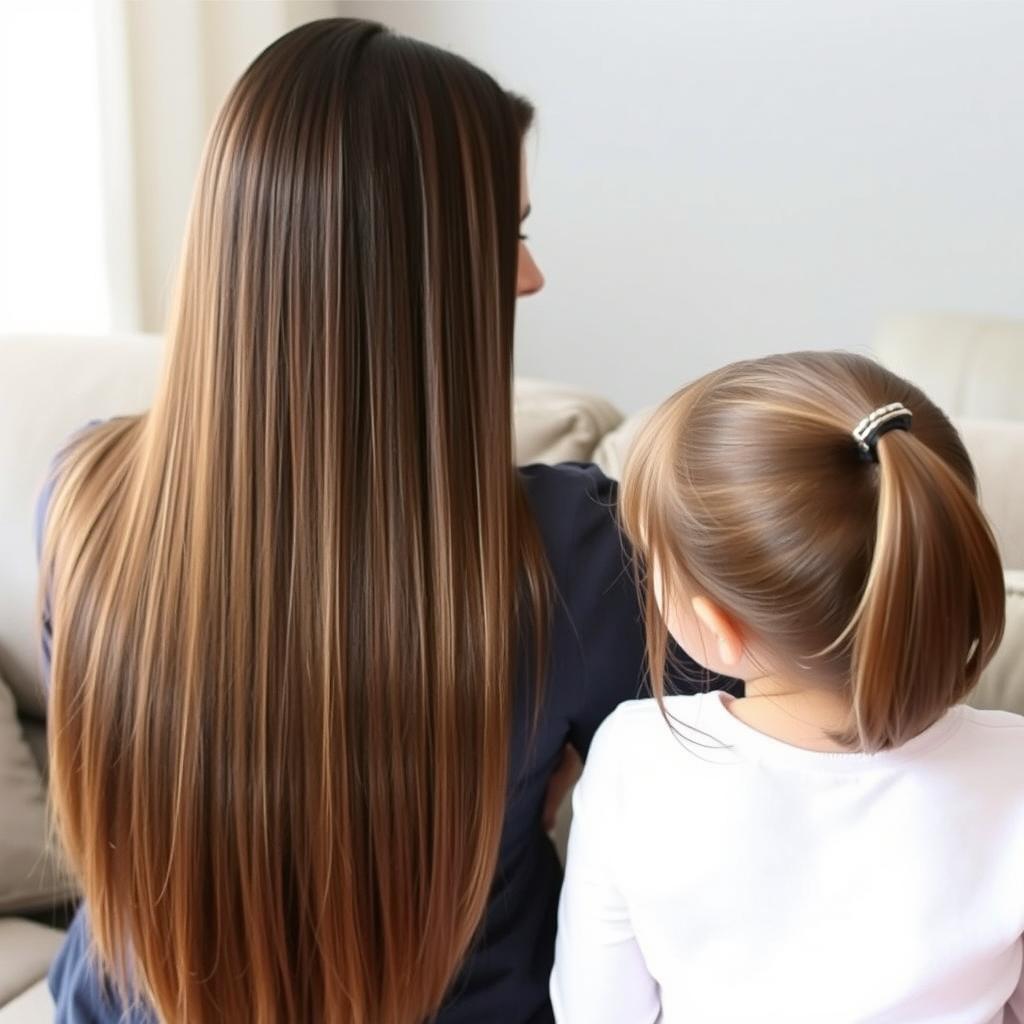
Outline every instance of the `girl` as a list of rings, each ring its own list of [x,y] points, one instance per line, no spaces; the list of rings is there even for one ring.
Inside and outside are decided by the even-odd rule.
[[[1021,969],[1024,922],[1024,718],[962,705],[1001,640],[1005,600],[998,550],[976,500],[974,472],[954,427],[919,390],[865,358],[835,353],[802,353],[739,363],[706,376],[665,403],[639,436],[624,477],[623,519],[653,582],[647,604],[647,646],[656,699],[625,704],[602,725],[577,794],[551,990],[557,1019],[570,1024],[703,1024],[766,1021],[781,1024],[994,1024],[1018,1020],[1024,1009]],[[663,674],[669,633],[708,667],[746,680],[746,695],[667,696]]]
[[[591,467],[514,469],[511,407],[515,300],[543,284],[520,230],[527,205],[521,148],[532,110],[467,61],[367,22],[338,19],[306,24],[270,46],[240,78],[213,127],[199,175],[168,334],[168,363],[151,412],[89,429],[61,456],[44,510],[45,649],[52,654],[51,771],[58,823],[84,892],[84,904],[50,976],[60,1022],[164,1021],[192,1024],[471,1024],[551,1021],[548,996],[560,867],[541,820],[546,790],[567,742],[584,754],[601,719],[640,688],[643,645],[636,594],[624,572],[611,483]]]

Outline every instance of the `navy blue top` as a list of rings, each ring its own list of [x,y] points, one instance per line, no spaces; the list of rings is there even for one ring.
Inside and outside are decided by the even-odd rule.
[[[543,691],[543,706],[536,732],[530,737],[529,695],[533,692],[528,651],[523,653],[511,750],[511,782],[497,874],[481,931],[436,1024],[550,1024],[553,1020],[548,994],[561,875],[558,859],[540,819],[549,778],[569,741],[585,757],[596,728],[619,703],[643,694],[643,637],[638,596],[615,516],[616,485],[593,466],[565,464],[556,467],[532,466],[521,470],[522,481],[542,533],[556,588],[549,642],[549,670]],[[126,1014],[105,989],[88,954],[88,925],[84,910],[80,910],[48,976],[60,1023],[103,1024],[150,1022],[154,1017],[137,1008]],[[723,684],[683,657],[682,672],[674,687],[685,692]],[[49,653],[48,622],[43,645]]]

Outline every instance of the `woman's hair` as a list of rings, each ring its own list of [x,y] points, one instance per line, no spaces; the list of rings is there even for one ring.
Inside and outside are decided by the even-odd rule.
[[[511,392],[522,142],[532,110],[465,60],[363,21],[331,20],[304,25],[259,55],[229,95],[208,140],[192,206],[169,328],[169,361],[151,412],[90,430],[62,459],[48,523],[43,583],[53,603],[51,765],[58,826],[82,882],[97,952],[125,998],[145,997],[165,1021],[404,1023],[424,1021],[439,1008],[482,920],[496,866],[506,798],[517,640],[532,635],[539,680],[548,607],[547,562],[514,467]]]
[[[944,414],[917,388],[868,359],[844,353],[806,352],[736,363],[705,376],[664,403],[638,436],[624,476],[623,517],[626,531],[647,567],[658,566],[664,607],[701,593],[737,617],[766,671],[847,692],[851,708],[850,727],[839,740],[870,752],[895,747],[924,730],[970,691],[998,646],[1004,625],[1005,601],[1000,560],[994,538],[977,502],[974,471],[959,436]],[[877,445],[877,464],[863,459],[852,430],[869,412],[899,402],[913,414],[911,429],[884,433]],[[655,694],[662,700],[668,637],[652,586],[645,599],[648,654]]]

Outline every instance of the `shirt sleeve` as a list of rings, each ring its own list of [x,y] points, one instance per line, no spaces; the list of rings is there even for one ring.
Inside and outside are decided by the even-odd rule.
[[[652,1024],[660,1015],[660,997],[657,984],[650,974],[633,931],[628,906],[616,881],[616,836],[621,833],[621,787],[616,765],[628,760],[628,751],[617,741],[615,715],[598,731],[581,781],[573,796],[573,822],[570,835],[566,872],[559,906],[555,961],[549,990],[557,1024]]]
[[[56,484],[56,461],[51,467],[46,480],[37,499],[35,511],[34,530],[37,562],[41,562],[47,517]],[[49,689],[51,674],[52,648],[52,623],[50,594],[48,589],[44,599],[40,629],[42,656],[43,681],[45,689]]]
[[[102,423],[99,419],[88,422],[85,428],[73,435],[62,447],[52,461],[36,502],[34,521],[34,533],[37,562],[41,562],[46,534],[47,521],[54,494],[64,460],[75,443],[91,430]],[[42,653],[43,684],[45,689],[49,690],[51,675],[53,627],[50,595],[48,590],[44,600],[40,630]]]

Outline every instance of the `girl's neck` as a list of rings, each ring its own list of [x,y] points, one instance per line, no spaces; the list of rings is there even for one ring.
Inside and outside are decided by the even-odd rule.
[[[851,752],[851,748],[839,744],[832,736],[847,731],[850,721],[849,701],[843,694],[830,690],[797,685],[778,678],[766,676],[746,681],[745,697],[732,700],[727,707],[735,717],[759,732],[796,747],[823,752]]]

